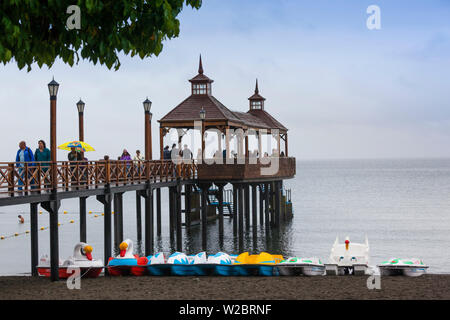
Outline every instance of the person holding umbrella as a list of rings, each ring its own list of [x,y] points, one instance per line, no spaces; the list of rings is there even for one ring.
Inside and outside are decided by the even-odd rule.
[[[68,159],[71,165],[70,169],[72,173],[71,179],[72,183],[72,187],[75,184],[74,181],[78,181],[82,183],[87,179],[86,170],[84,170],[85,174],[81,177],[77,177],[77,173],[75,172],[77,161],[82,161],[84,160],[82,152],[95,151],[93,147],[86,143],[82,141],[71,141],[58,146],[58,150],[59,149],[70,151],[68,155]],[[83,163],[79,163],[79,166],[86,166],[86,162],[81,162]]]

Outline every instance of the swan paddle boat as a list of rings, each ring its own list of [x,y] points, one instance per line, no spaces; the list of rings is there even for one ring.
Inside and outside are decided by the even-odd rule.
[[[171,273],[172,275],[183,276],[189,276],[196,275],[195,271],[191,263],[193,258],[188,256],[184,253],[178,252],[176,252],[169,256],[167,260],[167,262],[170,266]]]
[[[129,239],[125,239],[119,246],[119,255],[115,257],[111,257],[108,262],[108,272],[113,276],[121,276],[130,275],[141,276],[146,274],[148,261],[147,257],[140,257],[133,253],[133,241]]]
[[[221,252],[219,252],[214,255],[210,255],[208,258],[208,262],[213,266],[215,275],[228,276],[238,275],[237,274],[234,269],[233,263],[235,260],[237,256],[228,255],[228,254]]]
[[[390,276],[399,275],[403,275],[411,277],[417,277],[425,274],[429,266],[425,265],[421,259],[414,258],[410,259],[402,259],[392,258],[387,261],[382,262],[378,267],[381,275]]]
[[[233,263],[235,274],[245,276],[255,276],[259,275],[264,276],[269,276],[278,275],[278,271],[275,265],[283,260],[283,257],[280,255],[272,255],[266,252],[263,252],[257,255],[250,255],[247,251],[239,255]]]
[[[281,261],[277,266],[280,275],[287,276],[303,275],[308,276],[315,276],[324,275],[325,271],[325,266],[320,259],[315,257],[307,258],[290,257],[286,260]]]
[[[206,252],[201,252],[189,258],[191,258],[192,269],[193,268],[196,275],[200,276],[204,276],[213,275],[215,272],[216,263],[213,263],[213,259],[209,258],[212,256],[207,257],[207,256]]]
[[[214,269],[215,265],[210,263],[208,260],[206,252],[201,252],[195,255],[187,255],[183,253],[179,252],[175,252],[168,258],[167,262],[170,266],[172,274],[180,276],[194,276],[192,275],[200,276],[211,275],[214,273]]]
[[[337,237],[332,247],[329,259],[329,263],[325,264],[326,274],[329,275],[364,275],[368,273],[369,267],[369,243],[366,235],[365,239],[365,243],[355,243],[351,242],[348,236],[343,243],[339,243],[339,238]]]
[[[159,276],[166,276],[171,274],[171,265],[167,263],[166,256],[165,258],[164,253],[160,252],[152,256],[146,257],[148,258],[147,269],[150,275]]]
[[[93,248],[89,245],[83,242],[81,242],[76,244],[74,248],[73,255],[64,261],[59,260],[59,278],[64,279],[70,277],[73,273],[73,271],[68,272],[68,268],[80,268],[80,276],[83,277],[93,278],[98,277],[103,269],[103,260],[97,260],[92,258],[92,254]],[[45,255],[41,257],[39,265],[37,267],[38,272],[41,276],[50,277],[51,272],[50,269],[50,259],[48,255]]]

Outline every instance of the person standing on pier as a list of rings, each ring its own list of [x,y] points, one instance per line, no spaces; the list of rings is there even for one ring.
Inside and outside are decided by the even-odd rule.
[[[41,162],[41,166],[42,170],[45,174],[50,167],[51,155],[50,151],[47,147],[46,149],[46,144],[44,140],[39,140],[38,143],[38,147],[35,151],[34,157],[36,161]],[[46,188],[50,187],[50,183],[44,183],[45,188]]]
[[[38,143],[38,147],[35,151],[34,157],[35,161],[42,162],[41,165],[44,168],[42,169],[45,173],[47,171],[50,165],[51,157],[50,149],[46,148],[46,144],[43,140],[39,140]]]
[[[172,146],[171,154],[171,158],[174,163],[177,164],[180,157],[180,151],[176,144],[174,143]]]
[[[33,162],[34,158],[32,150],[28,147],[26,145],[25,141],[21,141],[19,144],[19,150],[17,151],[16,158],[16,165],[19,169],[19,174],[21,178],[18,182],[19,186],[18,190],[22,191],[22,187],[24,178],[24,173],[23,169],[25,161],[26,162]]]
[[[71,151],[68,155],[68,160],[72,162],[76,161],[80,161],[83,160],[80,152],[77,151],[76,148],[72,147],[71,150]]]
[[[193,158],[191,150],[188,148],[187,144],[184,144],[184,147],[182,151],[183,158],[183,162],[186,163],[191,163]]]
[[[136,154],[133,159],[133,162],[134,160],[136,164],[141,161],[144,161],[145,160],[143,156],[141,155],[140,150],[136,150]]]
[[[71,179],[71,185],[73,186],[75,185],[78,178],[76,175],[75,171],[76,167],[76,161],[80,161],[82,160],[82,156],[80,151],[79,153],[76,148],[72,147],[71,150],[71,151],[68,155],[68,159],[70,163],[70,171],[72,172]]]
[[[164,148],[163,153],[163,159],[166,160],[170,160],[171,156],[171,151],[170,153],[169,147],[167,144]]]
[[[144,172],[144,167],[143,162],[145,159],[141,154],[140,150],[136,150],[136,155],[133,157],[133,161],[135,168],[139,173]]]
[[[126,149],[124,149],[122,155],[121,154],[120,160],[124,161],[125,159],[125,161],[128,160],[132,160],[131,157],[131,156]]]

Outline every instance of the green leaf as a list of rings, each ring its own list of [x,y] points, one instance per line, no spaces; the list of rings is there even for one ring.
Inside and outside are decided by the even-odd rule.
[[[21,70],[26,66],[29,71],[34,62],[41,68],[44,64],[51,67],[56,59],[60,59],[71,66],[83,59],[96,63],[100,63],[111,69],[113,67],[117,70],[121,65],[118,55],[121,51],[127,55],[133,56],[137,55],[142,59],[154,55],[158,55],[163,49],[162,41],[167,38],[178,37],[180,23],[177,17],[182,10],[185,4],[198,9],[201,5],[201,0],[81,0],[74,1],[64,0],[2,0],[0,6],[0,62],[5,64],[13,58]],[[82,30],[67,30],[66,22],[70,15],[66,13],[67,6],[77,4],[81,10]]]

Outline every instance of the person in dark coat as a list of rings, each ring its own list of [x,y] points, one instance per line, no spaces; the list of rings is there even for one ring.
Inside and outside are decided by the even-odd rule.
[[[32,150],[28,147],[26,145],[25,141],[21,141],[19,144],[19,150],[17,151],[16,158],[16,165],[19,169],[19,174],[21,178],[18,182],[19,185],[18,190],[22,191],[22,187],[21,187],[24,183],[23,181],[25,177],[24,176],[24,170],[23,168],[25,164],[23,163],[28,162],[30,166],[33,166],[34,156]]]
[[[169,149],[169,146],[166,145],[164,148],[163,153],[163,159],[166,160],[170,160],[171,158],[171,153]]]

